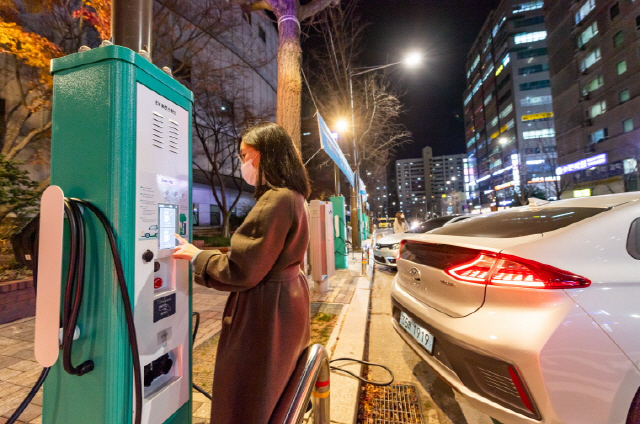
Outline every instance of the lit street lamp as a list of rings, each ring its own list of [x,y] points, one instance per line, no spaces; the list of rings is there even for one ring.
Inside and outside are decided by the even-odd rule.
[[[353,151],[355,170],[355,183],[352,188],[351,205],[352,245],[354,249],[360,249],[360,230],[359,225],[360,223],[358,211],[361,210],[361,202],[359,182],[359,169],[357,145],[355,126],[355,117],[353,87],[353,77],[399,64],[403,64],[409,67],[414,67],[421,63],[422,59],[422,55],[416,52],[412,52],[405,57],[405,60],[384,65],[359,68],[354,70],[348,69],[350,97],[351,117],[351,127],[353,135]]]

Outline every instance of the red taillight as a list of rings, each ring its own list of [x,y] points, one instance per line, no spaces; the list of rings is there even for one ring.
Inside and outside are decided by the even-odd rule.
[[[469,263],[446,269],[445,272],[455,278],[461,281],[471,282],[484,283],[488,274],[496,260],[495,256],[483,252],[475,259]]]
[[[395,258],[396,262],[397,261],[399,260],[401,255],[401,251],[405,243],[405,240],[401,240],[400,242],[400,246],[396,253]]]
[[[559,289],[586,287],[590,285],[590,280],[554,267],[514,256],[487,252],[483,252],[471,262],[451,267],[445,270],[447,274],[461,281],[486,284],[514,286],[532,288]]]

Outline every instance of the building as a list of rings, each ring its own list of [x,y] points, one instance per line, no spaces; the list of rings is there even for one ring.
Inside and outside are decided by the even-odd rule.
[[[640,43],[637,35],[640,28],[640,3],[631,1],[597,0],[548,0],[545,5],[549,48],[549,65],[558,150],[558,164],[556,172],[561,178],[562,198],[637,190],[637,162],[640,151],[637,143],[640,123]]]
[[[448,155],[432,157],[432,148],[427,146],[423,150],[423,160],[425,164],[425,182],[427,202],[429,206],[429,211],[438,215],[458,214],[464,212],[466,203],[464,165],[467,160],[466,154]]]
[[[512,205],[531,195],[553,198],[558,196],[553,184],[557,179],[554,172],[557,164],[554,122],[552,107],[546,40],[547,33],[544,25],[543,0],[503,0],[495,11],[490,14],[469,52],[466,66],[467,84],[463,100],[468,162],[467,167],[468,186],[467,201],[472,209],[488,211]]]
[[[389,190],[387,187],[387,176],[385,172],[381,177],[377,178],[369,183],[370,185],[367,191],[368,195],[368,200],[371,206],[370,209],[373,217],[377,218],[389,216]],[[396,215],[393,212],[391,216]]]
[[[398,203],[397,210],[403,212],[407,218],[423,218],[427,216],[427,206],[425,186],[425,168],[423,158],[410,159],[396,160],[395,165],[396,170],[395,173],[397,188]]]

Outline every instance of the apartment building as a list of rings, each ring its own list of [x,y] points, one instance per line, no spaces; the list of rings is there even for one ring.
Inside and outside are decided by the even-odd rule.
[[[555,168],[557,164],[554,117],[552,106],[547,48],[547,35],[542,0],[504,0],[488,17],[469,53],[466,66],[467,84],[463,99],[467,150],[467,200],[471,209],[487,211],[510,206],[526,195],[540,195],[552,198],[557,197]]]
[[[398,203],[397,207],[398,211],[403,211],[407,217],[425,218],[427,211],[427,207],[425,183],[425,168],[423,158],[396,160],[395,166],[396,170],[395,173],[397,188]]]
[[[548,0],[545,5],[550,77],[558,151],[558,163],[556,174],[561,177],[562,198],[613,193],[637,190],[637,162],[640,151],[637,142],[640,123],[640,2],[628,0]]]
[[[466,203],[465,194],[465,181],[464,166],[467,160],[466,154],[433,156],[431,147],[427,146],[422,150],[425,173],[425,182],[428,210],[439,215],[451,214],[464,212]]]

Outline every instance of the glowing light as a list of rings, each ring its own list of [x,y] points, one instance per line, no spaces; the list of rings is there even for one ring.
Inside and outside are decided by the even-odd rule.
[[[336,128],[338,131],[339,132],[344,132],[348,130],[349,128],[349,123],[348,121],[344,119],[341,119],[336,122]]]
[[[413,67],[419,65],[422,61],[422,55],[417,52],[413,52],[408,54],[405,58],[403,62],[405,65]]]

